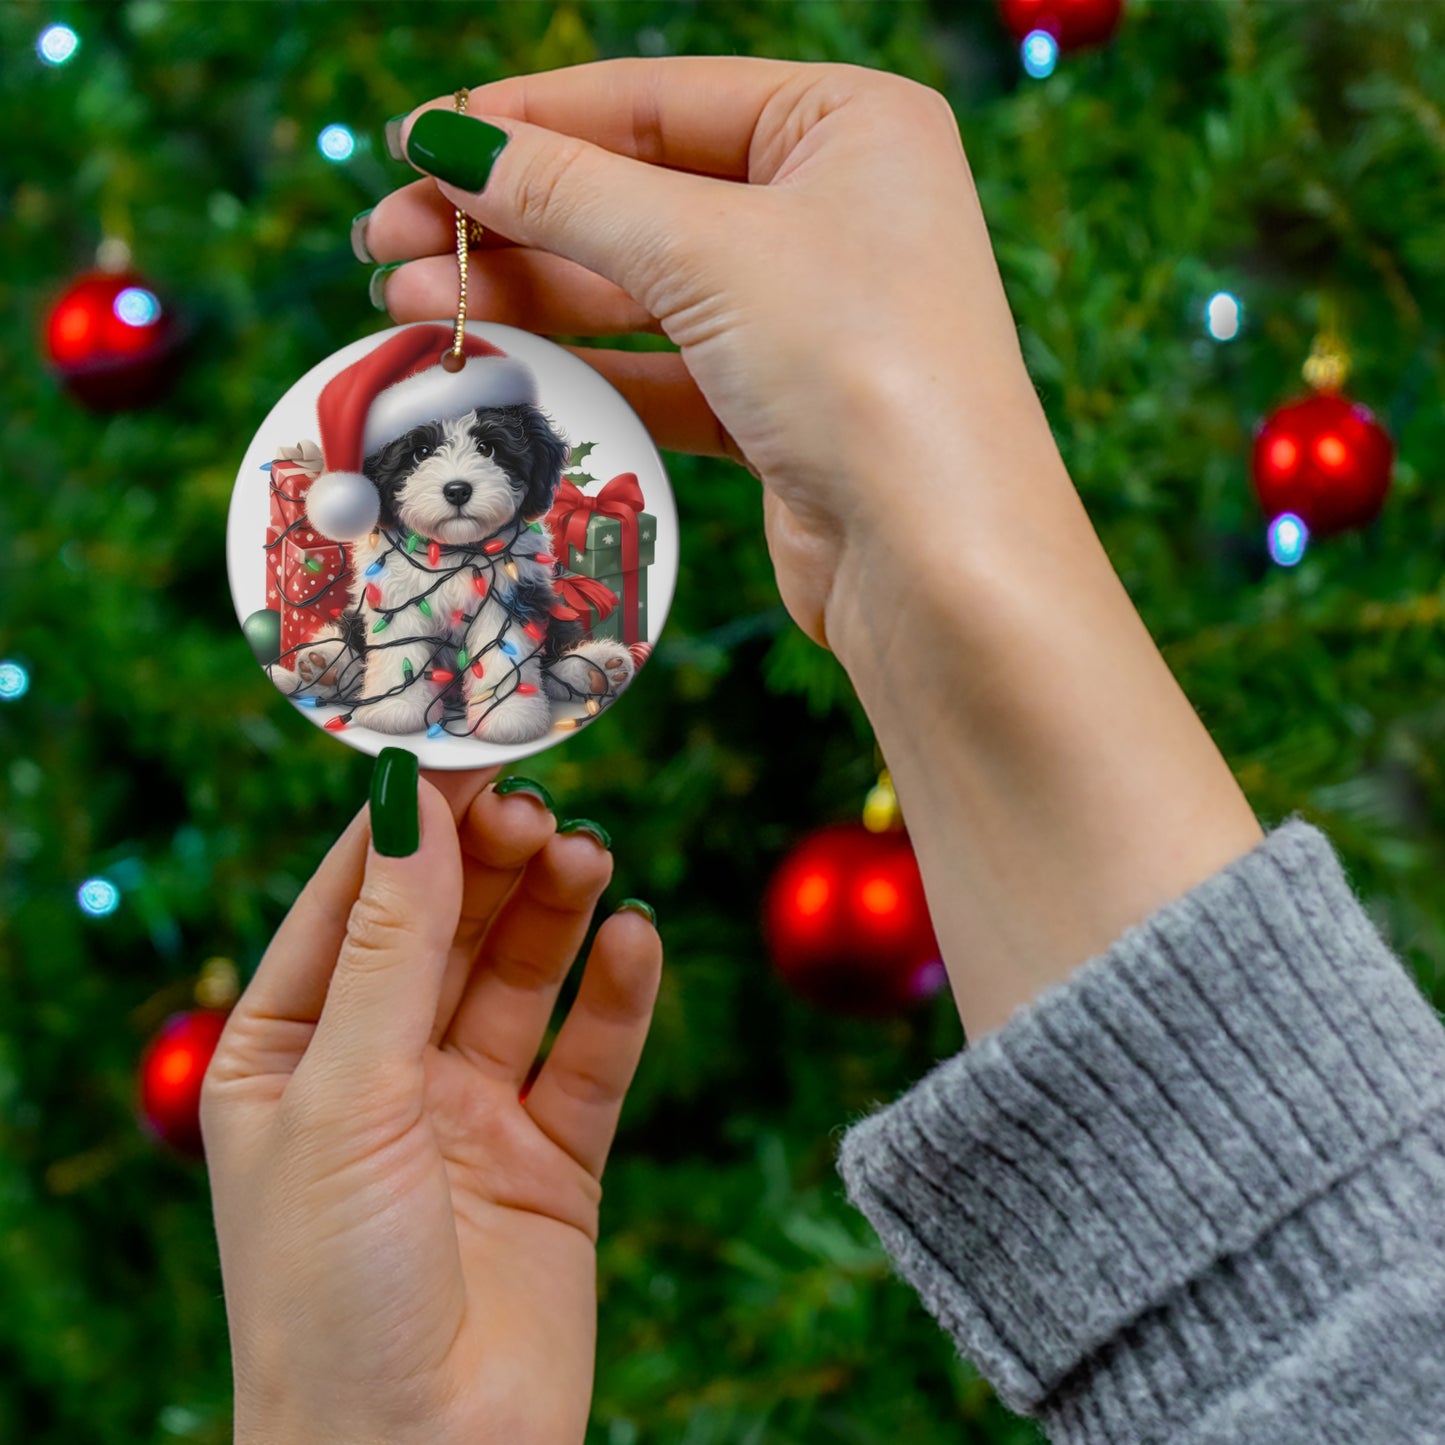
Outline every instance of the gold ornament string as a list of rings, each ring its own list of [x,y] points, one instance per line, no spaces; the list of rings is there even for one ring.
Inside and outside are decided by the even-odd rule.
[[[465,365],[464,342],[467,306],[468,280],[468,253],[470,244],[479,244],[483,234],[482,226],[459,209],[455,213],[456,247],[459,282],[459,293],[452,348],[442,354],[441,363],[445,370],[455,373]],[[454,108],[459,113],[466,114],[469,101],[469,89],[461,88],[454,93]]]

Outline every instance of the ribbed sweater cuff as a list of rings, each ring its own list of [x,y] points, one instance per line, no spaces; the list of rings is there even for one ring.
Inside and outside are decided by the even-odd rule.
[[[1399,1227],[1397,1206],[1373,1175],[1381,1156],[1410,1157],[1412,1191],[1426,1198],[1445,1184],[1438,1123],[1445,1100],[1445,1030],[1361,908],[1324,833],[1293,817],[1243,857],[1134,928],[991,1035],[940,1065],[899,1100],[857,1124],[843,1138],[839,1163],[850,1197],[877,1230],[900,1272],[1013,1409],[1056,1417],[1062,1438],[1154,1439],[1180,1394],[1204,1395],[1243,1360],[1267,1358],[1270,1337],[1298,1324],[1300,1309],[1322,1310]]]

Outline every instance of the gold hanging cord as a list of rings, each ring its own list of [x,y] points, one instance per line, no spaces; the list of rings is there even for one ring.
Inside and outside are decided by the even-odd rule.
[[[483,226],[458,209],[455,213],[456,247],[459,282],[459,292],[452,348],[442,354],[441,364],[449,373],[458,371],[465,365],[464,342],[467,306],[469,244],[480,244],[483,234]],[[454,108],[459,113],[466,113],[469,100],[469,89],[461,88],[454,93]]]

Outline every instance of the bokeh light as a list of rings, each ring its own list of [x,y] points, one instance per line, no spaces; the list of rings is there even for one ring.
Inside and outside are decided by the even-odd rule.
[[[37,53],[42,61],[51,66],[62,66],[74,56],[79,46],[79,40],[75,31],[62,23],[48,26],[41,34],[36,43]]]
[[[0,701],[16,701],[28,691],[30,680],[28,672],[24,666],[12,660],[0,661]]]
[[[325,126],[318,137],[318,147],[324,157],[333,162],[339,163],[350,159],[356,148],[355,136],[348,127],[338,124]]]
[[[1302,519],[1294,513],[1286,512],[1276,517],[1270,524],[1268,532],[1268,547],[1271,558],[1279,565],[1289,567],[1296,565],[1302,558],[1305,552],[1309,536],[1308,528]]]
[[[81,886],[77,895],[79,905],[83,912],[94,917],[104,917],[114,912],[119,905],[120,893],[115,884],[104,878],[97,877],[86,880]]]
[[[1228,292],[1220,291],[1210,298],[1205,310],[1205,323],[1208,333],[1214,340],[1222,342],[1232,340],[1238,335],[1243,323],[1243,308],[1238,299]]]
[[[1028,75],[1037,79],[1047,78],[1055,71],[1059,54],[1058,42],[1052,34],[1042,29],[1030,32],[1021,44],[1021,55],[1023,67]]]
[[[127,287],[118,294],[113,304],[113,311],[117,318],[127,325],[141,327],[152,324],[161,316],[161,304],[152,291],[140,287]]]

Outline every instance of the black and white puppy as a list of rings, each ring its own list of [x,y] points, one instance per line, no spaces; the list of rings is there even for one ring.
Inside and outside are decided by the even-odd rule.
[[[376,546],[354,542],[350,608],[297,656],[296,689],[324,701],[354,702],[356,723],[390,734],[414,733],[444,719],[443,692],[459,684],[470,734],[498,745],[532,741],[550,731],[553,700],[611,702],[634,676],[633,658],[623,643],[579,641],[580,627],[551,617],[553,564],[534,560],[552,553],[550,533],[528,526],[550,510],[570,449],[537,406],[522,404],[478,410],[421,425],[364,459],[363,471],[381,497]],[[440,544],[435,562],[428,556],[428,540]]]

